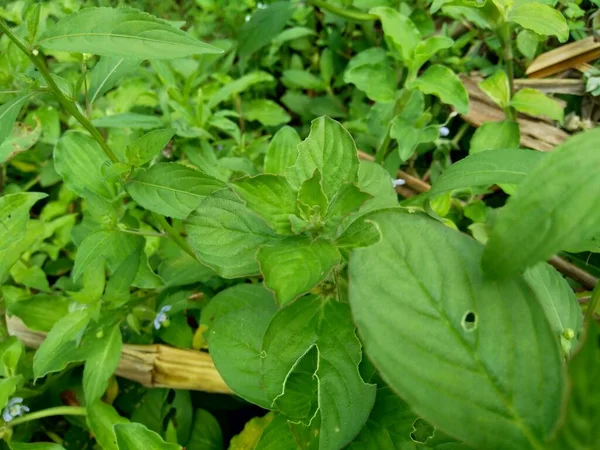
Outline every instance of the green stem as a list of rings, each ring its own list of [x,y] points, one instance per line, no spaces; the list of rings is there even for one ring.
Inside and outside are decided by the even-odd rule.
[[[368,21],[377,20],[378,16],[371,14],[362,12],[358,10],[343,7],[331,4],[325,1],[321,0],[308,0],[308,4],[309,3],[318,8],[339,16],[350,20],[363,21]]]
[[[514,63],[513,46],[511,38],[511,33],[510,24],[508,23],[503,24],[500,30],[500,39],[504,47],[503,57],[509,86],[509,98],[512,99],[514,92]],[[511,106],[507,106],[505,112],[507,119],[514,121],[516,118],[516,114],[515,109]]]
[[[595,312],[600,304],[600,282],[598,282],[594,288],[592,292],[591,298],[586,311],[585,320],[586,323],[590,323],[593,318]]]
[[[382,164],[387,154],[388,150],[391,140],[391,131],[392,123],[391,121],[388,125],[384,139],[378,147],[376,151],[375,162],[379,164]],[[405,88],[400,96],[397,100],[394,106],[392,121],[396,116],[401,113],[405,105],[409,101],[411,95],[411,91]]]
[[[76,105],[66,98],[54,81],[47,67],[43,58],[39,55],[37,49],[33,52],[23,44],[20,40],[2,20],[0,20],[0,28],[15,44],[30,59],[46,81],[52,92],[62,106],[82,125],[99,144],[109,158],[114,163],[120,162],[115,153],[111,150],[106,142],[98,130],[79,110]]]
[[[172,240],[184,251],[197,261],[198,259],[197,255],[193,251],[185,240],[168,222],[165,217],[158,214],[153,213],[154,218],[157,220],[160,225]]]
[[[30,421],[53,416],[63,416],[67,415],[84,416],[87,414],[85,407],[59,406],[38,411],[16,418],[9,422],[9,426],[14,426]]]

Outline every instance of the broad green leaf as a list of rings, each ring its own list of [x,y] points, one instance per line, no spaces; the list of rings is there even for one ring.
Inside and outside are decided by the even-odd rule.
[[[73,278],[76,282],[82,274],[93,264],[100,258],[104,258],[107,262],[110,269],[113,271],[117,270],[124,261],[133,253],[140,250],[138,249],[144,245],[144,238],[140,236],[126,233],[116,230],[103,230],[92,233],[85,238],[78,248],[72,275]]]
[[[171,443],[167,443],[156,433],[150,430],[144,426],[138,423],[131,423],[125,424],[117,423],[114,427],[118,449],[121,450],[182,450],[181,446]]]
[[[21,359],[25,352],[24,344],[20,340],[13,336],[11,336],[2,343],[2,347],[0,351],[2,367],[2,375],[8,377],[14,377],[17,373],[18,366]]]
[[[481,186],[487,186],[500,183],[515,184],[523,183],[527,176],[546,160],[547,155],[540,152],[518,149],[500,149],[498,150],[491,150],[471,155],[457,162],[444,171],[427,194],[432,195],[451,190],[462,189]]]
[[[144,60],[133,58],[104,56],[100,58],[96,65],[90,73],[90,83],[87,95],[88,103],[92,104],[120,82],[126,76],[135,70]]]
[[[281,79],[282,83],[287,87],[292,88],[321,91],[325,89],[325,86],[321,78],[305,70],[293,69],[284,70]]]
[[[340,261],[340,255],[336,247],[328,241],[321,239],[312,240],[305,237],[291,237],[272,246],[265,246],[260,248],[257,253],[257,257],[264,280],[265,286],[272,290],[279,304],[284,305],[296,299],[301,295],[306,293],[326,279],[334,265]]]
[[[298,145],[298,156],[294,165],[286,171],[288,181],[297,187],[305,180],[313,176],[315,169],[321,171],[323,188],[328,199],[332,198],[345,183],[357,181],[358,164],[357,150],[354,141],[346,129],[338,122],[325,116],[312,120],[310,135]]]
[[[224,442],[223,437],[219,423],[211,413],[203,409],[197,409],[195,413],[194,421],[190,437],[186,445],[186,448],[192,450],[222,450],[224,446]]]
[[[371,9],[369,12],[378,16],[381,22],[385,35],[389,37],[400,50],[403,59],[408,62],[411,61],[414,50],[421,40],[421,36],[417,28],[409,18],[397,11],[389,7],[377,7]]]
[[[359,179],[358,184],[361,190],[372,195],[373,199],[369,200],[362,206],[361,211],[365,212],[373,209],[396,206],[398,203],[398,197],[393,187],[391,178],[388,172],[380,165],[370,161],[361,160],[360,162],[358,175]]]
[[[470,154],[478,153],[483,151],[499,149],[515,149],[519,148],[520,142],[520,132],[518,123],[510,120],[504,120],[497,122],[485,122],[476,130],[471,140],[469,150]]]
[[[278,414],[274,418],[265,428],[260,437],[256,445],[255,450],[280,450],[278,449],[294,450],[301,449],[297,441],[296,437],[292,434],[291,429],[286,416],[282,414]]]
[[[189,244],[203,262],[225,278],[233,278],[259,274],[259,269],[255,254],[259,246],[275,241],[276,237],[273,232],[261,218],[247,209],[242,201],[234,193],[227,189],[223,189],[212,194],[199,204],[199,208],[187,218],[186,223]]]
[[[523,88],[516,92],[510,102],[510,105],[520,112],[535,116],[545,116],[551,119],[561,122],[563,121],[564,117],[563,107],[556,101],[550,98],[540,91],[530,88]]]
[[[480,268],[482,246],[472,239],[424,215],[394,210],[372,215],[382,231],[382,239],[375,246],[354,250],[349,264],[350,305],[367,353],[387,383],[425,420],[476,448],[496,449],[517,448],[543,448],[543,442],[556,422],[565,385],[562,362],[557,341],[535,296],[520,276],[496,282],[485,277]]]
[[[271,412],[261,417],[255,417],[250,420],[244,425],[244,429],[237,435],[231,439],[228,450],[240,450],[255,449],[258,442],[263,432],[267,426],[274,418],[274,413]]]
[[[152,432],[159,434],[164,433],[164,427],[165,419],[171,408],[170,404],[168,401],[169,390],[162,388],[155,388],[146,391],[140,402],[144,407],[135,409],[130,417],[131,422],[136,422],[143,425]]]
[[[527,29],[531,30],[539,34],[544,35],[556,36],[560,42],[564,42],[568,39],[569,33],[569,28],[567,22],[561,13],[556,9],[550,6],[535,2],[529,2],[516,5],[510,8],[508,14],[508,20],[516,23]]]
[[[145,134],[135,141],[126,151],[128,163],[136,166],[140,166],[152,161],[169,142],[175,133],[175,130],[168,128],[151,131]]]
[[[318,403],[320,415],[319,449],[332,450],[341,448],[351,440],[360,430],[366,421],[375,400],[375,386],[364,383],[358,371],[358,365],[361,359],[361,346],[356,336],[348,305],[332,301],[328,301],[315,296],[309,296],[298,300],[276,314],[269,325],[263,340],[262,383],[269,401],[274,402],[285,392],[286,380],[297,363],[307,352],[316,347],[318,354],[318,363],[315,376],[318,381]]]
[[[265,158],[264,167],[265,173],[284,174],[286,168],[292,166],[295,162],[298,155],[298,145],[301,141],[296,130],[288,126],[284,126],[274,135],[269,145]]]
[[[569,362],[568,366],[570,383],[570,391],[564,407],[563,416],[560,427],[557,431],[556,435],[548,447],[555,450],[570,449],[594,449],[600,441],[600,429],[597,425],[600,419],[600,393],[597,388],[597,382],[600,376],[600,328],[593,320],[587,325],[586,336],[582,346]]]
[[[41,199],[45,198],[47,195],[43,193],[33,193],[26,193],[8,194],[0,197],[0,283],[3,283],[14,263],[18,261],[22,253],[30,250],[30,241],[36,240],[43,231],[39,228],[43,228],[39,222],[30,222],[30,218],[29,211],[34,204]]]
[[[11,450],[65,450],[65,448],[59,444],[46,442],[30,443],[25,443],[21,442],[11,441],[9,445]]]
[[[563,344],[563,348],[572,349],[577,348],[579,334],[582,329],[582,318],[581,309],[574,293],[566,280],[553,267],[546,263],[540,263],[525,271],[524,278],[537,297],[545,312],[553,332],[558,336]]]
[[[263,174],[253,177],[246,177],[231,181],[232,188],[241,199],[245,202],[247,207],[263,218],[267,224],[279,234],[292,234],[290,217],[296,213],[296,201],[297,193],[283,176],[279,175]]]
[[[104,198],[109,199],[113,197],[113,189],[104,178],[101,168],[109,163],[109,159],[97,142],[86,134],[75,131],[67,131],[58,141],[54,149],[54,165],[56,170],[70,190],[85,198],[88,192]]]
[[[479,82],[478,87],[484,92],[502,109],[506,108],[509,104],[510,100],[510,90],[508,78],[506,74],[503,70],[497,70],[494,74]]]
[[[424,64],[440,51],[451,47],[454,42],[451,38],[444,36],[432,36],[424,40],[419,42],[414,51],[414,59],[410,62],[412,66],[412,71],[416,74],[423,64]]]
[[[125,424],[130,422],[127,419],[119,415],[117,411],[111,406],[98,399],[93,403],[87,405],[87,422],[97,442],[103,450],[119,450],[116,441],[116,436],[114,430],[114,424]]]
[[[23,123],[15,123],[12,133],[9,137],[0,144],[0,163],[3,163],[13,158],[19,154],[32,148],[37,143],[41,136],[42,130],[41,123],[36,120],[36,125],[33,127]]]
[[[596,235],[600,221],[600,210],[597,206],[597,200],[600,196],[600,154],[597,150],[600,146],[600,130],[592,130],[571,137],[546,156],[530,173],[498,215],[483,256],[484,267],[491,275],[502,276],[518,272],[539,262],[546,260],[560,250],[575,247]]]
[[[85,310],[79,310],[71,313],[59,320],[50,331],[35,354],[33,361],[33,368],[34,378],[37,379],[42,377],[49,373],[59,371],[65,368],[67,363],[60,360],[55,356],[66,352],[67,349],[71,349],[74,345],[74,341],[82,334],[90,320],[89,313]]]
[[[307,214],[307,218],[309,218],[313,215],[317,215],[319,217],[324,217],[328,207],[328,201],[323,189],[321,173],[317,168],[311,177],[303,182],[299,188],[298,195],[299,208]]]
[[[193,38],[165,21],[144,12],[128,7],[115,8],[101,7],[90,7],[66,16],[50,27],[38,39],[36,44],[46,49],[70,52],[91,53],[106,56],[147,59],[178,58],[197,54],[222,53],[220,49],[204,43]]]
[[[0,144],[12,133],[14,123],[17,118],[22,107],[29,98],[33,97],[36,93],[25,92],[18,96],[11,99],[0,106]]]
[[[271,407],[260,384],[261,347],[265,331],[270,321],[278,309],[271,293],[261,285],[237,285],[220,293],[211,300],[208,310],[202,310],[203,321],[209,320],[208,340],[210,353],[219,373],[230,388],[239,396],[266,409]]]
[[[468,111],[468,94],[462,83],[456,74],[447,67],[439,65],[432,65],[418,78],[410,83],[410,88],[415,88],[426,94],[431,94],[439,97],[441,101],[454,107],[460,113],[465,115]]]
[[[164,126],[163,120],[159,117],[151,115],[127,112],[129,113],[114,114],[107,116],[96,118],[91,121],[93,125],[100,128],[122,128],[145,129],[149,129],[160,128]]]
[[[8,314],[17,316],[32,330],[47,332],[54,326],[54,324],[68,313],[69,300],[64,297],[54,295],[38,294],[28,298],[15,301],[7,302],[7,310]]]
[[[364,192],[357,186],[353,183],[349,183],[344,185],[333,198],[327,210],[326,220],[329,220],[337,218],[346,218],[350,213],[355,212],[360,209],[365,202],[373,198],[371,194]]]
[[[16,391],[19,386],[23,380],[21,375],[7,378],[0,378],[0,408],[4,409],[10,399]]]
[[[516,40],[516,44],[517,48],[522,55],[531,60],[535,58],[540,41],[540,36],[536,33],[530,30],[524,29],[517,34]]]
[[[424,142],[430,141],[431,138],[435,139],[439,136],[439,132],[437,128],[433,129],[433,137],[429,129],[433,127],[428,127],[422,128],[405,119],[400,116],[396,116],[391,123],[390,136],[398,142],[398,152],[401,161],[406,161],[414,155],[418,145]]]
[[[372,221],[361,218],[355,220],[346,228],[343,231],[335,240],[336,247],[341,248],[347,248],[364,247],[369,246],[379,241],[380,235],[378,227],[376,223]]]
[[[102,332],[106,334],[105,345],[90,355],[85,364],[83,375],[83,386],[86,402],[89,405],[102,397],[107,389],[109,380],[116,370],[119,362],[123,343],[120,329],[118,325],[109,330]]]
[[[265,72],[260,71],[256,71],[243,76],[235,81],[228,83],[216,92],[209,100],[207,104],[208,108],[213,108],[233,95],[247,91],[252,85],[261,83],[270,82],[274,80],[273,76]]]
[[[177,163],[160,163],[152,166],[148,169],[141,169],[127,181],[126,189],[133,199],[144,208],[162,215],[179,219],[185,219],[207,196],[224,187],[224,183],[197,170]]]
[[[344,82],[353,84],[359,89],[363,91],[372,100],[378,102],[389,102],[394,99],[398,83],[397,77],[391,63],[384,50],[380,48],[370,48],[359,53],[350,60],[344,74]]]
[[[258,99],[244,102],[242,107],[243,115],[247,120],[260,122],[263,126],[278,126],[288,122],[292,119],[287,112],[277,103],[271,100],[265,99]]]
[[[164,281],[166,286],[171,287],[181,286],[189,284],[204,283],[217,274],[211,269],[190,256],[173,243],[165,240],[164,247],[169,247],[170,250],[164,252],[165,259],[162,260],[157,269],[157,273]]]
[[[293,5],[286,1],[279,1],[269,5],[263,9],[258,9],[251,17],[249,21],[242,26],[237,37],[238,41],[238,54],[241,59],[246,59],[258,50],[271,42],[284,28],[287,22],[292,16],[294,9]]]

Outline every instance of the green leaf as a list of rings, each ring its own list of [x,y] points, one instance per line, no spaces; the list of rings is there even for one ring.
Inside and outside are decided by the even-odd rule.
[[[391,123],[390,136],[398,142],[398,152],[401,161],[406,161],[412,157],[416,150],[418,145],[424,142],[431,141],[431,134],[430,130],[432,127],[419,127],[410,121],[400,116],[396,116]],[[433,139],[436,139],[439,135],[438,127],[434,127]]]
[[[93,264],[100,258],[106,259],[110,269],[113,271],[117,270],[124,261],[133,253],[139,250],[144,244],[144,238],[140,236],[129,234],[116,230],[102,230],[93,233],[85,238],[78,248],[74,266],[72,272],[72,276],[75,282]]]
[[[305,70],[293,69],[284,70],[281,79],[281,80],[286,87],[293,88],[311,90],[321,91],[325,89],[325,86],[321,78]]]
[[[203,409],[197,409],[195,414],[194,421],[190,438],[185,447],[191,450],[222,450],[224,446],[224,442],[223,437],[219,423],[210,412]]]
[[[550,6],[535,2],[529,2],[516,5],[510,8],[508,14],[508,20],[516,23],[527,29],[534,31],[538,34],[545,35],[556,36],[560,42],[564,42],[568,39],[569,33],[569,27],[563,15],[557,10]]]
[[[247,207],[263,218],[267,224],[279,234],[292,234],[290,217],[296,213],[296,201],[297,193],[287,181],[285,177],[280,175],[263,174],[253,177],[246,177],[231,181],[232,188],[241,199],[245,202]]]
[[[592,319],[587,326],[585,339],[582,346],[569,362],[568,366],[570,383],[570,392],[565,405],[561,425],[548,448],[557,450],[568,449],[594,449],[600,441],[600,430],[597,425],[600,419],[600,394],[597,388],[597,382],[600,376],[600,328]]]
[[[176,444],[168,443],[164,442],[160,435],[137,423],[131,423],[127,424],[115,424],[114,429],[119,450],[137,450],[141,449],[148,450],[180,450],[183,448]]]
[[[215,270],[218,274],[225,278],[233,278],[260,274],[258,264],[255,258],[256,249],[260,246],[274,241],[276,237],[273,232],[262,219],[247,209],[243,203],[234,193],[227,189],[223,189],[212,194],[201,202],[197,210],[186,219],[186,228],[190,245],[204,263]]]
[[[357,181],[358,164],[357,150],[354,141],[346,129],[338,122],[325,116],[312,120],[310,135],[298,145],[298,157],[294,166],[289,168],[286,172],[288,179],[293,186],[299,187],[302,182],[313,176],[315,169],[321,171],[323,188],[328,199],[332,198],[345,183]]]
[[[84,310],[79,310],[73,312],[59,320],[50,331],[35,354],[33,361],[33,368],[34,378],[37,379],[42,377],[49,373],[59,371],[66,367],[67,362],[55,357],[72,348],[76,339],[86,328],[90,320],[88,311]]]
[[[163,120],[159,117],[152,115],[141,114],[128,112],[128,113],[115,114],[107,116],[96,118],[91,121],[93,125],[100,128],[122,128],[147,129],[160,128],[164,126]]]
[[[238,54],[241,60],[246,59],[258,50],[271,42],[284,28],[287,22],[292,16],[295,9],[291,3],[287,1],[279,1],[269,5],[263,9],[257,9],[248,22],[242,26],[237,37],[238,41]]]
[[[531,60],[535,58],[540,41],[539,35],[531,30],[523,29],[517,34],[516,41],[517,48],[522,55]]]
[[[278,310],[272,294],[260,285],[247,285],[241,284],[223,291],[213,298],[206,310],[202,310],[202,321],[209,324],[208,340],[210,353],[219,373],[230,388],[239,396],[266,409],[271,407],[260,384],[261,347],[264,335],[268,325],[273,316]]]
[[[256,445],[255,450],[277,450],[285,448],[287,450],[297,450],[303,448],[299,446],[296,436],[292,434],[286,415],[278,414],[274,418],[264,429]]]
[[[546,263],[540,263],[525,271],[524,278],[537,297],[545,312],[553,332],[558,336],[563,344],[563,348],[567,347],[575,349],[578,344],[578,336],[583,327],[581,309],[574,293],[566,280],[553,267]]]
[[[306,180],[302,183],[298,192],[298,200],[300,209],[306,212],[308,220],[313,214],[319,217],[324,217],[328,207],[328,201],[323,189],[321,173],[317,168],[314,172],[313,176]]]
[[[359,89],[365,92],[369,99],[378,102],[389,102],[394,100],[398,82],[396,74],[386,53],[382,48],[370,48],[359,53],[350,60],[344,73],[344,82],[353,84]]]
[[[103,396],[108,386],[108,382],[110,378],[116,371],[120,358],[123,343],[120,329],[118,325],[104,332],[106,336],[105,345],[90,355],[85,364],[83,375],[83,386],[86,402],[89,405]]]
[[[381,22],[385,35],[389,37],[400,50],[403,60],[409,62],[412,58],[414,50],[421,40],[421,36],[417,28],[409,18],[397,11],[389,7],[377,7],[372,9],[368,12],[378,16]]]
[[[216,92],[209,100],[207,104],[208,108],[213,108],[233,95],[247,91],[252,85],[262,83],[275,81],[274,80],[273,76],[263,71],[258,71],[254,72],[251,72],[232,82],[228,83]]]
[[[155,158],[164,147],[169,143],[175,132],[175,130],[168,128],[150,131],[139,138],[126,150],[128,163],[137,166],[141,166]]]
[[[485,250],[483,260],[485,270],[496,277],[518,272],[539,262],[544,261],[562,249],[576,247],[597,234],[600,221],[600,210],[597,206],[597,200],[600,196],[600,154],[597,150],[600,146],[600,130],[592,130],[570,138],[550,153],[536,166],[499,213]]]
[[[523,88],[516,92],[510,102],[510,105],[520,112],[535,116],[545,116],[551,119],[563,122],[564,116],[563,107],[556,101],[548,97],[540,91],[530,88]]]
[[[288,122],[292,119],[287,112],[278,104],[272,100],[264,99],[257,99],[242,103],[242,109],[243,115],[247,120],[260,122],[263,126],[278,126]]]
[[[520,132],[518,123],[510,120],[505,120],[497,122],[485,122],[476,130],[471,140],[469,150],[470,154],[478,153],[483,151],[499,149],[517,149],[520,145]]]
[[[151,15],[129,7],[114,8],[102,7],[90,7],[64,17],[55,24],[49,27],[35,43],[45,49],[70,52],[91,53],[106,56],[147,59],[177,58],[199,54],[208,54],[223,53],[220,49],[196,40],[167,22]]]
[[[309,291],[327,278],[333,266],[339,262],[340,255],[336,247],[328,241],[321,239],[312,240],[305,237],[291,237],[272,246],[261,247],[257,253],[257,257],[264,280],[265,286],[274,291],[278,303],[283,306]]]
[[[0,163],[3,163],[13,158],[17,155],[32,148],[37,143],[41,136],[42,132],[42,127],[40,122],[36,120],[36,125],[32,127],[24,123],[17,123],[14,125],[12,133],[9,138],[3,141],[0,145]]]
[[[508,78],[506,74],[503,70],[498,70],[492,75],[478,83],[479,88],[489,96],[500,108],[504,109],[509,105],[510,99],[510,90]]]
[[[19,386],[23,380],[21,375],[7,378],[0,378],[0,408],[4,409],[10,399],[16,391]]]
[[[142,63],[143,59],[120,57],[114,57],[106,56],[100,58],[96,65],[90,73],[90,83],[87,95],[88,102],[90,105],[119,83],[127,75],[134,71]]]
[[[2,143],[11,133],[13,129],[13,125],[18,116],[21,109],[27,100],[35,95],[35,93],[25,92],[18,96],[11,99],[0,106],[0,143]]]
[[[350,214],[350,213],[358,211],[365,202],[373,198],[371,194],[364,192],[353,183],[348,183],[342,187],[338,193],[334,196],[327,210],[326,220],[331,220],[335,218],[344,218]]]
[[[380,235],[378,227],[376,223],[363,218],[359,218],[351,223],[335,240],[336,247],[341,248],[346,248],[367,247],[379,241]]]
[[[382,231],[382,240],[370,247],[355,250],[349,264],[350,305],[367,353],[387,383],[425,420],[476,448],[496,449],[517,448],[544,448],[542,443],[556,422],[565,383],[558,343],[537,300],[521,277],[495,281],[485,277],[480,268],[482,246],[472,239],[424,215],[394,210],[372,215]]]
[[[30,237],[34,239],[39,235],[34,228],[28,226],[30,223],[29,211],[34,204],[41,199],[46,198],[46,193],[28,193],[6,194],[0,198],[0,283],[3,283],[11,268],[16,261],[20,258],[21,254],[29,249],[27,243]]]
[[[197,170],[177,163],[160,163],[152,166],[148,169],[140,169],[128,181],[125,187],[133,199],[144,208],[162,215],[179,219],[184,219],[199,206],[201,202],[214,192],[225,187],[224,183]]]
[[[265,173],[284,174],[286,168],[292,166],[295,162],[298,155],[298,145],[301,141],[296,130],[288,126],[284,126],[274,135],[269,145],[265,158],[264,167]]]
[[[116,436],[114,430],[114,424],[125,424],[130,422],[125,418],[120,416],[116,410],[111,406],[99,400],[87,405],[87,422],[97,442],[103,450],[119,450],[116,441]]]
[[[65,450],[65,448],[59,444],[46,442],[32,443],[25,443],[21,442],[11,441],[9,445],[11,450]]]
[[[7,304],[7,312],[20,318],[30,329],[38,331],[47,332],[54,326],[54,324],[68,313],[69,300],[64,297],[54,295],[38,294],[31,297],[11,302]]]
[[[342,448],[346,444],[357,434],[366,421],[375,400],[375,386],[364,383],[358,371],[358,365],[361,359],[361,346],[356,336],[348,305],[332,301],[327,301],[315,296],[309,296],[298,300],[276,314],[269,325],[263,340],[262,383],[269,401],[274,402],[284,393],[288,376],[300,359],[315,346],[318,353],[318,365],[314,376],[318,381],[318,403],[320,415],[319,443],[318,448],[325,450]]]
[[[431,59],[434,55],[440,51],[451,47],[454,42],[451,38],[444,36],[432,36],[424,40],[419,42],[414,51],[414,58],[411,62],[413,72],[417,73],[421,66]]]
[[[426,94],[432,94],[440,98],[441,101],[452,106],[461,114],[466,114],[468,111],[468,94],[462,83],[456,74],[447,67],[439,65],[432,65],[418,78],[410,83],[410,88],[417,89]]]
[[[158,267],[157,272],[160,278],[164,280],[166,286],[170,287],[183,286],[188,284],[204,283],[217,274],[213,270],[199,262],[188,254],[184,252],[172,242],[165,241],[164,246],[170,248],[167,254],[165,251],[166,259],[162,260]]]
[[[444,171],[434,184],[428,195],[434,195],[445,191],[482,186],[487,186],[500,183],[513,184],[518,184],[524,181],[527,176],[547,158],[546,154],[529,150],[515,149],[501,149],[497,150],[491,150],[471,155],[457,162]]]
[[[96,141],[86,134],[75,131],[67,131],[58,141],[54,149],[54,167],[64,181],[66,186],[80,196],[86,198],[89,192],[109,200],[113,196],[113,188],[107,183],[100,168],[109,164],[109,159]]]
[[[374,209],[397,206],[398,202],[398,197],[393,187],[391,178],[388,172],[380,165],[370,161],[361,160],[358,173],[359,179],[358,184],[361,190],[372,195],[373,199],[369,200],[362,206],[361,211],[364,212]]]

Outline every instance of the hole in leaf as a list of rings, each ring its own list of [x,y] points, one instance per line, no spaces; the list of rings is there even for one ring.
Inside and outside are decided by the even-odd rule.
[[[425,444],[427,440],[431,439],[434,435],[435,431],[435,427],[424,420],[418,417],[413,423],[413,431],[410,436],[413,441],[418,443]]]
[[[477,327],[478,323],[476,314],[472,311],[467,311],[463,317],[461,324],[464,330],[469,332],[474,331]]]

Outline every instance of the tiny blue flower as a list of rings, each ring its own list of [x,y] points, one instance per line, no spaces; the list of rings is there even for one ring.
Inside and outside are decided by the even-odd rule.
[[[218,151],[223,150],[223,145],[219,144],[217,144],[216,148]]]
[[[442,137],[447,137],[450,133],[450,129],[445,126],[443,126],[439,128],[439,135]]]
[[[400,186],[404,185],[407,182],[403,179],[393,179],[392,182],[392,184],[394,188]]]
[[[3,414],[2,412],[2,417],[5,422],[10,422],[15,418],[21,416],[25,413],[31,411],[28,407],[22,404],[23,398],[18,397],[14,397],[8,401],[7,405],[4,409]]]
[[[167,313],[172,309],[172,305],[164,305],[159,311],[156,315],[153,322],[154,328],[157,330],[159,330],[163,324],[167,323],[169,319]]]

